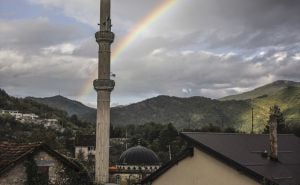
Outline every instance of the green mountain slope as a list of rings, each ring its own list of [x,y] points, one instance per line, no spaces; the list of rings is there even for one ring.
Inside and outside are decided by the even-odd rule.
[[[96,109],[91,108],[77,101],[71,100],[62,96],[58,96],[44,98],[40,98],[28,97],[25,99],[30,100],[40,103],[41,103],[53,108],[62,110],[67,112],[69,116],[76,115],[81,120],[86,121],[91,123],[95,123],[96,121]]]
[[[255,89],[251,91],[240,94],[234,95],[229,96],[221,98],[220,100],[244,100],[256,98],[261,97],[268,95],[269,96],[275,94],[280,91],[287,88],[288,87],[300,87],[300,82],[298,82],[279,80],[281,81],[276,81],[270,84],[265,85],[261,87]]]
[[[291,126],[300,125],[300,82],[286,81],[280,80],[282,81],[276,81],[272,83],[255,89],[251,91],[236,95],[225,97],[220,99],[221,101],[236,100],[240,100],[247,101],[253,106],[254,112],[254,130],[258,131],[262,130],[268,119],[268,115],[270,106],[277,104],[281,109],[286,119],[286,123]],[[251,109],[250,109],[240,116],[246,123],[251,122]],[[248,131],[252,128],[250,124],[242,124],[239,130]]]
[[[285,88],[283,88],[272,94],[257,98],[253,99],[252,103],[254,110],[254,117],[255,129],[257,130],[261,130],[263,125],[263,123],[267,123],[268,117],[269,107],[274,105],[274,104],[278,105],[281,109],[285,117],[286,121],[286,123],[290,125],[291,126],[300,125],[300,87],[296,86],[289,86]],[[248,129],[244,126],[242,130],[246,130]]]
[[[118,126],[123,126],[131,124],[140,125],[145,123],[154,122],[164,124],[173,123],[176,128],[181,129],[188,128],[192,129],[199,128],[212,124],[223,128],[230,127],[234,127],[242,131],[251,132],[252,106],[254,110],[254,130],[258,132],[264,128],[268,118],[269,108],[275,104],[279,105],[285,116],[288,124],[295,125],[300,125],[300,82],[282,81],[278,81],[243,94],[227,97],[220,100],[216,100],[202,97],[178,98],[179,97],[159,96],[137,103],[126,106],[111,108],[111,124]],[[61,109],[71,114],[76,114],[79,118],[95,122],[96,116],[96,110],[85,106],[83,104],[61,97],[52,97],[54,98],[36,99],[32,99],[56,108]]]
[[[112,124],[117,125],[140,124],[150,122],[163,123],[161,124],[173,123],[176,128],[180,129],[187,128],[194,129],[203,127],[211,124],[222,127],[238,126],[242,121],[240,118],[242,114],[250,108],[250,104],[245,101],[226,101],[224,102],[207,98],[201,97],[181,98],[165,96],[159,96],[138,103],[127,106],[112,109],[111,116],[111,120]]]

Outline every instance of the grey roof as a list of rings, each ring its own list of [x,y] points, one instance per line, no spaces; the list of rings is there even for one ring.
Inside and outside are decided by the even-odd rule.
[[[198,149],[202,150],[235,167],[240,170],[242,170],[251,176],[259,178],[265,178],[280,185],[300,185],[300,138],[293,135],[278,135],[278,144],[279,152],[278,161],[274,161],[262,156],[262,152],[266,150],[269,151],[269,139],[268,135],[233,134],[221,133],[187,133],[182,133],[183,137],[195,145]]]

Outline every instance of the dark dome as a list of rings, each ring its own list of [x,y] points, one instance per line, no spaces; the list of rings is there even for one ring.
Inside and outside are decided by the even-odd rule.
[[[131,148],[130,148],[121,154],[119,161],[120,164],[127,165],[159,165],[159,160],[156,154],[151,150],[145,147],[139,145]]]

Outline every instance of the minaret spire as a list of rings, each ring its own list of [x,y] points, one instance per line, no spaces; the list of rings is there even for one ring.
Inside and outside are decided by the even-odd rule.
[[[110,10],[110,0],[101,0],[100,11],[100,30],[103,31],[111,31],[111,27]]]
[[[101,0],[100,9],[100,30],[95,34],[96,40],[99,45],[98,62],[98,78],[94,82],[94,87],[97,92],[97,114],[96,137],[96,153],[95,157],[96,161],[95,168],[95,182],[98,184],[104,184],[109,183],[109,154],[110,114],[110,95],[112,90],[114,89],[115,83],[114,81],[110,79],[110,69],[111,49],[111,45],[114,40],[114,34],[111,30],[110,5],[111,0]]]

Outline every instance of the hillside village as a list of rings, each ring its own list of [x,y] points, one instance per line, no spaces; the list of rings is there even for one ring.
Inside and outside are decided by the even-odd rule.
[[[8,114],[14,117],[16,121],[18,121],[25,124],[28,123],[32,123],[37,125],[41,125],[45,127],[46,128],[51,128],[61,132],[65,131],[64,130],[61,124],[60,126],[57,119],[40,119],[39,116],[33,113],[20,113],[19,111],[13,110],[0,110],[0,115],[5,116],[3,115]]]

